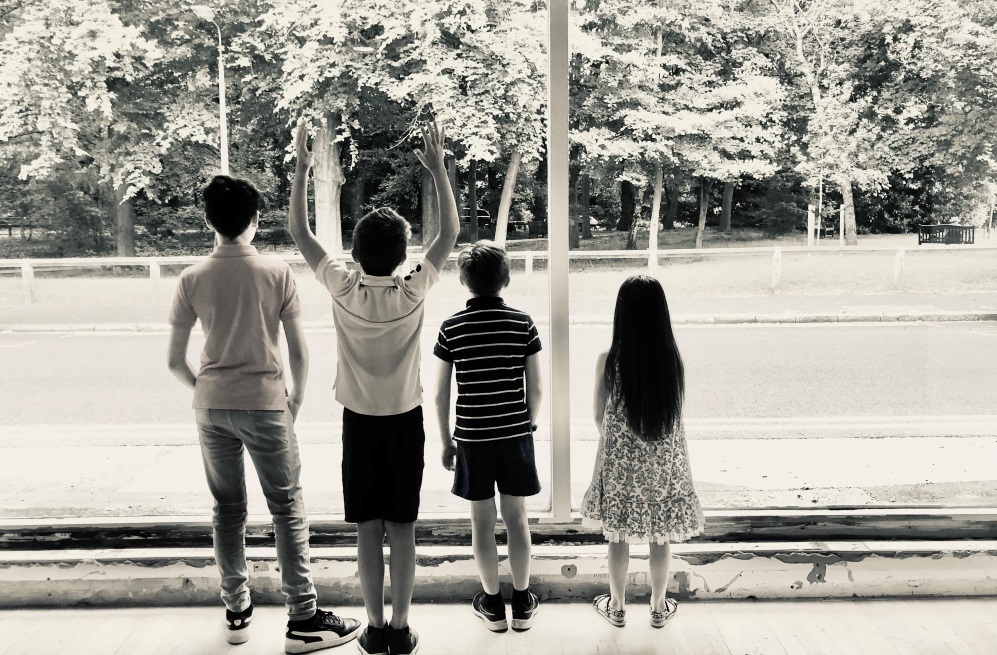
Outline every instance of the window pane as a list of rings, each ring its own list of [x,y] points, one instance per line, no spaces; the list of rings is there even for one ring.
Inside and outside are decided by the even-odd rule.
[[[996,170],[968,152],[994,152],[978,133],[952,127],[950,103],[992,117],[992,103],[971,84],[973,64],[941,53],[942,46],[995,62],[997,50],[960,41],[963,28],[982,36],[990,19],[953,2],[931,8],[932,21],[910,15],[899,23],[847,6],[774,2],[736,7],[706,3],[662,3],[624,0],[578,4],[573,15],[571,86],[572,263],[571,268],[572,501],[577,508],[592,477],[600,435],[592,416],[597,356],[610,347],[617,289],[629,275],[652,275],[664,287],[686,373],[685,426],[697,489],[706,508],[877,506],[987,506],[993,502],[996,443],[988,426],[997,414],[991,363],[997,353],[995,324],[976,320],[997,302],[997,276],[988,226],[992,223]],[[919,245],[918,224],[959,223],[967,227],[934,227],[920,240],[947,245]],[[956,131],[968,148],[956,155],[945,144]],[[901,23],[904,44],[877,49],[870,44],[892,42]],[[805,24],[803,52],[797,51],[794,29]],[[916,58],[907,50],[915,44],[926,49]],[[933,69],[921,56],[948,63]]]

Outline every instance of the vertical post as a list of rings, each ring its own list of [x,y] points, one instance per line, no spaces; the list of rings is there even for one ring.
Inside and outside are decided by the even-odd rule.
[[[525,257],[525,277],[528,279],[532,278],[533,271],[534,265],[534,259],[532,251],[528,251]]]
[[[843,247],[845,244],[845,236],[844,232],[845,216],[845,209],[843,204],[839,211],[839,245]]]
[[[156,257],[151,257],[149,260],[149,274],[151,287],[154,298],[157,298],[159,294],[161,274],[161,268]]]
[[[34,273],[33,268],[27,260],[23,260],[21,267],[23,294],[24,303],[29,305],[34,303]]]
[[[807,247],[814,247],[814,224],[815,222],[814,209],[813,205],[808,205],[807,210]]]
[[[548,5],[548,87],[549,91],[548,142],[549,283],[550,287],[551,401],[552,521],[562,523],[571,522],[570,433],[569,301],[569,102],[568,76],[569,72],[569,0],[549,0]]]
[[[905,255],[905,247],[900,247],[895,255],[893,280],[894,282],[894,286],[899,287],[902,281],[904,269]]]
[[[226,97],[223,46],[219,27],[219,55],[218,62],[219,96],[220,136],[221,172],[224,175],[229,175],[228,142],[227,135],[227,122]]]
[[[782,264],[781,249],[777,247],[773,250],[772,266],[771,289],[775,294],[781,288]]]

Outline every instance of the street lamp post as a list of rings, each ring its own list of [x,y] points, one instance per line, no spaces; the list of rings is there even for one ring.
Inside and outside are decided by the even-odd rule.
[[[203,20],[211,22],[216,28],[218,36],[218,74],[219,96],[220,142],[221,174],[229,175],[227,127],[225,84],[224,52],[221,33],[219,25],[215,22],[213,10],[207,6],[199,5],[191,8],[197,17]]]

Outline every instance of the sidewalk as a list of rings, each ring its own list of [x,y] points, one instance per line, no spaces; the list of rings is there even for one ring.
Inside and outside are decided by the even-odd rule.
[[[864,425],[798,425],[777,421],[749,425],[750,432],[704,421],[690,426],[689,447],[696,487],[704,507],[733,508],[864,506],[911,506],[984,507],[997,505],[997,475],[992,464],[997,458],[997,438],[982,425],[994,417],[969,417],[946,425],[924,420],[924,427],[897,425],[886,431],[868,431]],[[0,475],[6,491],[0,492],[0,518],[66,518],[120,516],[208,516],[212,502],[206,487],[194,426],[165,424],[138,426],[30,426],[0,428]],[[335,424],[302,424],[297,426],[302,458],[302,483],[310,514],[342,514],[341,444]],[[467,503],[449,493],[454,475],[441,467],[437,443],[427,439],[421,509],[424,513],[467,513]],[[594,430],[578,431],[571,443],[571,497],[577,507],[590,481],[598,443]],[[527,501],[531,512],[549,508],[551,488],[551,451],[549,440],[537,440],[536,455],[543,491]],[[250,514],[264,515],[268,512],[251,465],[246,472]]]

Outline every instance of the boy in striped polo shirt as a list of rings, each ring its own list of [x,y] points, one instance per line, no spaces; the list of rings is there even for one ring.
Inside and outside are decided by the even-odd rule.
[[[540,492],[534,453],[533,434],[542,396],[539,359],[540,339],[530,315],[507,306],[498,294],[509,284],[509,260],[505,250],[488,241],[479,241],[458,255],[459,278],[472,294],[464,310],[443,321],[433,353],[441,360],[437,388],[437,408],[443,448],[443,466],[456,472],[452,493],[472,502],[472,546],[484,590],[473,598],[472,610],[494,632],[508,629],[505,605],[499,590],[497,550],[494,535],[497,517],[494,496],[498,486],[501,510],[508,534],[509,561],[513,576],[512,621],[513,630],[529,630],[538,607],[538,597],[529,591],[531,539],[524,499]],[[456,428],[451,434],[450,421],[451,379],[455,367],[457,383]]]

